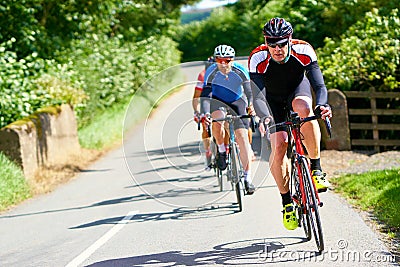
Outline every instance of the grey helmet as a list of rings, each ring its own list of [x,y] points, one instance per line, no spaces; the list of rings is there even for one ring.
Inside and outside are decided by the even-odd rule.
[[[228,45],[219,45],[215,48],[214,53],[214,57],[235,57],[235,52],[234,48]]]

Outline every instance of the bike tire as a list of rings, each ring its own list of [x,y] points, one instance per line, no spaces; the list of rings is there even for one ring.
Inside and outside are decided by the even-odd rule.
[[[212,166],[214,170],[214,174],[216,175],[219,189],[222,193],[223,189],[223,183],[222,170],[218,168],[217,162],[218,160],[218,151],[215,139],[213,139],[210,145],[213,157]]]
[[[232,179],[235,184],[235,191],[238,205],[240,213],[243,209],[243,206],[242,199],[244,195],[243,187],[241,181],[240,172],[239,157],[237,148],[236,144],[232,144],[232,148],[230,151],[231,155],[232,173]]]
[[[309,218],[307,215],[305,203],[303,203],[303,195],[301,191],[300,184],[300,179],[302,179],[302,175],[300,178],[299,175],[298,168],[296,162],[294,155],[293,155],[291,159],[291,167],[292,165],[291,173],[291,192],[294,192],[294,197],[293,198],[297,208],[297,217],[299,224],[299,226],[303,228],[307,241],[310,241],[312,236],[310,222]]]
[[[218,181],[219,186],[219,190],[222,192],[224,187],[223,186],[223,177],[222,172],[217,166],[216,171],[216,173]]]
[[[314,184],[313,184],[308,165],[306,158],[302,157],[300,162],[299,162],[303,179],[304,185],[304,189],[306,196],[306,211],[314,237],[319,252],[324,251],[324,242],[323,235],[322,226],[319,213],[319,206],[317,200]]]

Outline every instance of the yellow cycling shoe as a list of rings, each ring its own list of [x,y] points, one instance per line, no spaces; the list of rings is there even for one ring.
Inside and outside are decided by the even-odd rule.
[[[319,192],[325,192],[331,185],[327,179],[325,178],[326,176],[326,174],[319,170],[313,170],[312,173],[312,177],[316,186],[316,188],[318,191]]]
[[[285,205],[282,211],[283,215],[283,223],[286,229],[291,230],[293,230],[297,228],[298,226],[298,221],[296,215],[296,211],[292,202],[289,204]]]

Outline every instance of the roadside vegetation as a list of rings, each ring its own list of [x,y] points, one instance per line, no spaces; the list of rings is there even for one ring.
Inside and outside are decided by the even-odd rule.
[[[388,170],[369,172],[361,174],[351,174],[340,177],[333,180],[336,190],[348,198],[350,202],[358,206],[365,211],[374,211],[378,219],[386,223],[400,232],[400,213],[399,209],[400,205],[400,169],[395,169],[393,170]]]
[[[30,197],[31,195],[29,186],[20,167],[16,164],[8,159],[3,153],[0,153],[1,178],[0,179],[0,211],[4,210]]]
[[[335,191],[346,197],[346,198],[350,203],[364,211],[371,213],[379,223],[385,225],[380,229],[391,239],[400,239],[400,169],[395,169],[391,170],[388,170],[369,172],[361,174],[350,174],[333,179],[332,183],[335,185]],[[397,254],[400,254],[400,244],[397,244]]]

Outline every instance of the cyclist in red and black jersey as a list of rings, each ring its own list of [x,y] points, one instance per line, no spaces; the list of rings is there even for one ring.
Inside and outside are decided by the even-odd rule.
[[[293,28],[290,23],[281,18],[273,18],[264,25],[263,31],[265,39],[265,44],[260,45],[251,52],[248,63],[251,80],[255,83],[253,87],[254,105],[257,115],[266,123],[273,118],[275,123],[285,121],[288,107],[303,117],[311,116],[318,112],[323,118],[333,116],[328,104],[327,89],[324,83],[323,77],[317,62],[317,56],[311,45],[302,40],[292,39]],[[271,144],[272,150],[269,165],[282,197],[284,226],[291,230],[297,228],[297,222],[288,184],[289,175],[288,168],[288,160],[286,156],[287,140],[288,136],[284,128],[271,129]],[[316,183],[317,189],[324,190],[329,186],[329,182],[324,178],[326,174],[322,172],[320,161],[320,145],[321,135],[318,123],[314,120],[303,125],[301,130],[304,137],[304,141],[311,163],[312,175]],[[313,108],[311,87],[314,91],[316,106]],[[265,134],[265,125],[260,123],[260,131]]]
[[[200,109],[200,97],[203,89],[204,77],[207,68],[212,65],[215,61],[214,57],[212,56],[205,61],[205,67],[198,75],[196,86],[195,85],[192,101],[192,105],[194,112],[194,121],[198,124],[201,118]],[[205,150],[206,158],[206,170],[211,170],[211,160],[212,154],[210,146],[211,140],[207,130],[207,128],[203,123],[202,128],[202,136],[203,146]],[[226,140],[226,143],[228,143],[228,140]]]

